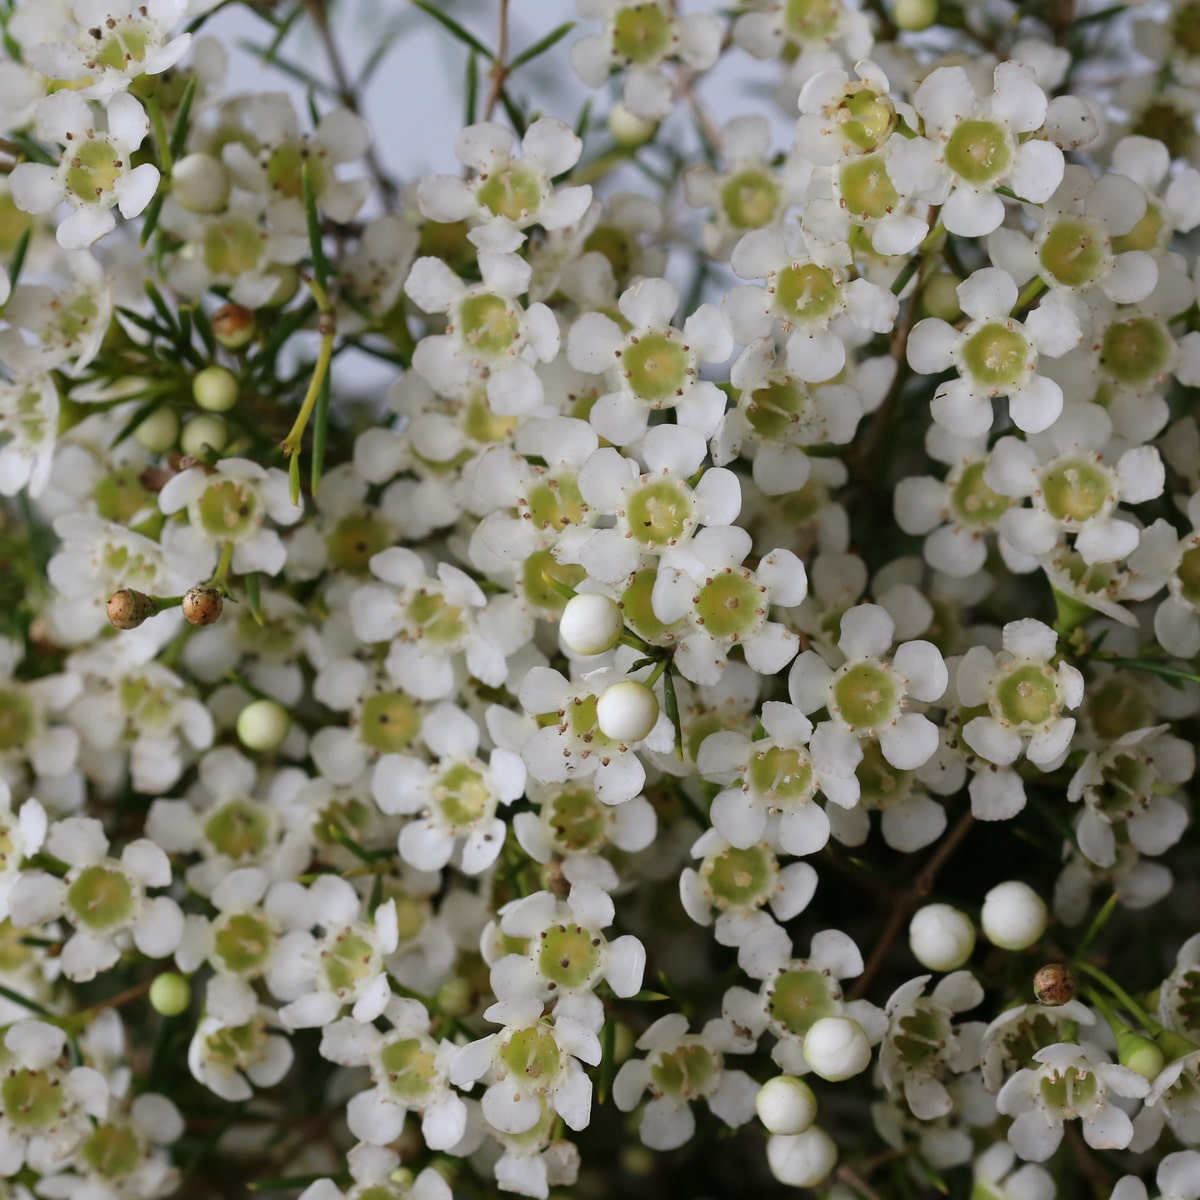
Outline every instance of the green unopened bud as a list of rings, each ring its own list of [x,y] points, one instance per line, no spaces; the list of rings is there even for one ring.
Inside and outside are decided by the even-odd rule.
[[[1162,1029],[1155,1038],[1155,1042],[1164,1055],[1165,1061],[1170,1062],[1182,1058],[1200,1051],[1200,1046],[1186,1037],[1168,1029]]]
[[[246,346],[255,335],[255,316],[253,311],[240,305],[230,303],[213,312],[210,322],[214,336],[219,344],[228,349],[236,350]]]
[[[134,438],[147,450],[155,454],[162,454],[174,447],[180,430],[180,421],[172,408],[162,405],[143,420],[133,431]]]
[[[474,1004],[472,987],[467,979],[456,977],[443,983],[436,993],[436,1006],[442,1014],[453,1017],[461,1017],[470,1012]]]
[[[1165,1061],[1163,1052],[1153,1040],[1126,1028],[1117,1034],[1118,1062],[1149,1080],[1154,1080],[1162,1069]]]
[[[193,398],[199,407],[210,412],[225,412],[236,404],[239,392],[238,380],[231,371],[223,367],[215,365],[203,369],[194,377],[192,386]]]
[[[187,978],[175,972],[164,972],[153,981],[149,994],[149,999],[152,1006],[161,1015],[169,1017],[179,1015],[188,1008],[191,998],[191,987]]]
[[[291,719],[285,708],[274,700],[262,699],[248,704],[237,717],[236,728],[238,738],[247,749],[258,751],[269,751],[279,748],[290,730]]]
[[[928,28],[936,22],[938,14],[938,0],[895,0],[892,17],[898,29],[909,32],[919,32]]]
[[[153,597],[132,589],[120,589],[111,596],[107,603],[106,610],[109,621],[116,629],[125,630],[137,628],[158,611]]]
[[[200,415],[187,422],[184,427],[180,441],[181,448],[186,454],[196,458],[204,458],[206,448],[219,454],[228,442],[228,429],[224,419],[214,415]]]

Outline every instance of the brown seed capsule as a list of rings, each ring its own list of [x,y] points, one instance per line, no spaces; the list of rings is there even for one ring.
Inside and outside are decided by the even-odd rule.
[[[218,589],[205,585],[195,585],[187,591],[182,600],[182,609],[185,619],[194,626],[207,626],[217,621],[223,611],[223,596]]]
[[[1060,1006],[1075,998],[1077,987],[1076,978],[1068,967],[1060,963],[1050,963],[1040,968],[1034,976],[1033,989],[1038,1002],[1046,1006],[1053,1007]]]
[[[247,345],[254,335],[255,327],[255,316],[251,310],[236,304],[227,304],[214,312],[210,320],[214,336],[221,345],[230,349],[238,349]]]
[[[110,622],[117,629],[126,630],[137,628],[156,612],[156,607],[152,598],[148,595],[132,589],[120,589],[111,596],[107,603],[107,615]]]

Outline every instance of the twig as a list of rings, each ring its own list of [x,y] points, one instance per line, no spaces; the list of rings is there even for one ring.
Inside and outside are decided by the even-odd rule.
[[[328,20],[326,9],[326,0],[305,0],[305,7],[323,45],[340,101],[353,113],[362,116],[361,104],[355,86],[351,82]],[[373,142],[370,142],[365,157],[365,162],[380,192],[385,211],[391,214],[395,210],[399,197],[399,188],[386,172],[379,158]]]
[[[863,995],[878,972],[892,944],[912,914],[933,889],[937,874],[953,854],[975,823],[972,814],[968,809],[962,816],[915,878],[912,888],[897,900],[863,971],[849,992],[849,998],[856,999]]]
[[[490,120],[499,99],[508,75],[507,58],[508,50],[509,0],[499,0],[498,37],[496,54],[492,64],[489,89],[485,102],[483,120]]]

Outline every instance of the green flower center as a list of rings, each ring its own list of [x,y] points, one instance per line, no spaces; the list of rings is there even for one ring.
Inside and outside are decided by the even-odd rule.
[[[483,444],[491,444],[505,440],[517,427],[520,418],[495,415],[490,408],[485,393],[477,392],[469,400],[463,418],[463,429],[467,436],[475,442]]]
[[[1173,340],[1159,319],[1147,315],[1113,323],[1104,332],[1099,361],[1102,369],[1119,383],[1134,386],[1143,385],[1154,381],[1169,367]]]
[[[1110,472],[1102,467],[1082,459],[1065,462],[1045,473],[1041,480],[1043,502],[1047,512],[1057,520],[1064,523],[1083,522],[1104,512],[1112,499]]]
[[[141,23],[130,22],[119,26],[101,41],[93,59],[97,66],[124,72],[129,62],[142,62],[150,45],[150,38],[147,31]]]
[[[265,919],[246,913],[233,913],[219,920],[214,937],[214,951],[228,970],[237,974],[247,974],[259,970],[265,963],[270,953],[274,939],[273,931]]]
[[[217,852],[235,860],[261,855],[267,846],[271,825],[270,813],[264,806],[248,800],[235,800],[219,808],[205,825],[205,837]]]
[[[607,840],[608,820],[603,807],[592,792],[579,789],[559,793],[549,800],[544,811],[558,848],[569,853],[598,850]]]
[[[841,195],[850,213],[864,219],[880,219],[892,212],[901,200],[888,174],[884,157],[877,154],[846,163],[841,169],[839,179]]]
[[[674,34],[672,22],[655,3],[629,5],[619,10],[613,19],[612,44],[614,54],[631,64],[644,65],[657,63],[667,54],[671,46]]]
[[[23,235],[27,232],[32,233],[36,219],[17,208],[9,192],[0,196],[0,254],[11,256]]]
[[[0,690],[0,751],[8,751],[26,748],[33,735],[36,723],[34,709],[30,700],[18,690]]]
[[[406,614],[411,635],[423,638],[435,645],[446,648],[454,648],[467,633],[462,608],[449,603],[441,593],[422,588],[417,590],[407,607]]]
[[[690,365],[688,353],[671,339],[670,334],[650,333],[628,342],[622,354],[626,381],[631,391],[636,397],[651,403],[659,403],[682,395],[688,386],[694,372]]]
[[[326,978],[331,988],[339,994],[352,990],[357,983],[372,974],[376,966],[377,954],[374,945],[364,937],[347,928],[331,939],[327,939],[321,952],[322,962]]]
[[[1057,716],[1060,710],[1057,680],[1053,668],[1046,664],[1027,664],[1012,670],[996,686],[994,704],[989,706],[994,716],[1013,725],[1033,727],[1040,726]]]
[[[862,744],[863,757],[856,769],[856,774],[860,787],[860,801],[866,809],[881,810],[907,799],[912,790],[913,773],[893,767],[884,757],[878,742],[869,739]]]
[[[132,464],[114,468],[101,477],[93,493],[99,514],[107,520],[125,524],[147,505],[151,495],[140,485],[140,469]]]
[[[1099,278],[1108,264],[1104,233],[1090,223],[1076,219],[1058,221],[1050,229],[1039,250],[1039,261],[1046,272],[1059,284],[1069,287],[1083,287]]]
[[[775,856],[766,846],[753,846],[747,849],[728,847],[718,855],[706,860],[701,869],[711,894],[712,904],[720,910],[736,910],[757,908],[766,903],[774,892],[778,873],[778,864]]]
[[[343,517],[326,540],[331,566],[351,574],[361,575],[367,572],[370,558],[392,544],[392,533],[386,523],[377,517],[364,512]]]
[[[434,789],[435,801],[449,824],[454,828],[469,828],[492,811],[494,806],[491,792],[481,772],[464,763],[452,765],[440,775]]]
[[[830,269],[815,263],[794,263],[779,271],[774,284],[775,306],[785,320],[800,323],[820,323],[833,316],[840,304],[841,286]]]
[[[969,463],[962,471],[950,494],[950,509],[963,525],[985,528],[992,527],[1012,504],[1011,498],[995,492],[984,481],[985,461]]]
[[[584,502],[575,477],[566,474],[559,476],[542,476],[540,481],[530,488],[523,502],[518,504],[518,508],[524,508],[535,527],[544,530],[552,529],[558,533],[568,526],[581,524],[589,508]]]
[[[700,1042],[686,1042],[672,1051],[664,1051],[652,1057],[649,1068],[652,1087],[656,1094],[686,1100],[706,1094],[722,1064],[722,1058]]]
[[[584,241],[583,248],[585,252],[597,252],[607,258],[613,270],[614,278],[619,284],[630,276],[637,251],[637,244],[626,230],[614,225],[600,225],[595,228]]]
[[[135,907],[135,895],[133,886],[128,877],[118,870],[97,866],[85,867],[68,889],[66,898],[76,922],[94,930],[104,930],[127,922],[133,918]]]
[[[889,98],[876,92],[869,85],[862,83],[851,87],[837,111],[837,122],[839,131],[848,145],[864,153],[874,151],[883,146],[896,124],[895,108]]]
[[[112,144],[105,140],[89,140],[78,146],[74,155],[70,158],[64,181],[67,190],[82,201],[93,202],[109,194],[122,175],[124,163],[120,154]]]
[[[1200,609],[1200,547],[1185,551],[1176,572],[1181,597],[1194,607]]]
[[[24,1068],[13,1070],[0,1084],[0,1098],[3,1102],[4,1113],[10,1123],[18,1128],[31,1129],[52,1125],[65,1114],[63,1106],[63,1092],[60,1079],[40,1070]]]
[[[1034,366],[1032,349],[1023,335],[1014,328],[998,323],[986,323],[962,343],[963,363],[977,384],[995,390],[1003,390],[1017,386],[1027,371]]]
[[[522,571],[524,592],[531,605],[545,613],[560,614],[566,605],[566,598],[554,584],[576,589],[586,576],[584,568],[576,564],[559,564],[549,550],[538,550],[526,559]]]
[[[1098,735],[1106,741],[1112,741],[1127,733],[1152,725],[1156,719],[1156,711],[1143,690],[1126,676],[1114,673],[1093,688],[1089,686],[1086,710],[1089,718]]]
[[[806,388],[796,381],[787,379],[769,383],[750,394],[749,402],[745,405],[745,415],[753,431],[764,441],[776,441],[785,439],[794,425],[798,425],[811,408],[811,398]]]
[[[655,616],[652,605],[652,593],[658,572],[653,568],[644,568],[636,573],[629,585],[621,594],[619,600],[625,622],[637,635],[649,641],[661,638],[668,628]]]
[[[463,340],[472,349],[485,356],[497,358],[511,354],[520,335],[520,323],[517,314],[503,297],[488,293],[479,293],[465,297],[460,306],[459,315]]]
[[[959,123],[950,137],[945,150],[945,164],[967,183],[979,185],[993,181],[1004,174],[1011,162],[1010,136],[1004,127],[997,122],[979,119],[970,119]]]
[[[420,716],[413,702],[401,692],[387,692],[371,696],[364,702],[360,725],[360,734],[365,744],[381,753],[400,752],[408,747],[420,729]]]
[[[752,794],[774,808],[793,809],[810,799],[815,790],[812,765],[807,751],[778,746],[757,749],[752,756],[746,773],[745,782]]]
[[[1110,820],[1124,820],[1134,815],[1148,804],[1158,776],[1144,757],[1127,754],[1120,754],[1102,767],[1101,773],[1103,782],[1094,797],[1098,809]]]
[[[263,255],[267,238],[266,232],[250,220],[229,216],[206,226],[203,241],[204,262],[210,272],[220,277],[234,277],[251,272],[259,263]]]
[[[136,1137],[130,1129],[110,1124],[97,1126],[80,1148],[83,1159],[94,1172],[107,1179],[115,1179],[129,1174],[135,1170],[141,1158],[141,1147]]]
[[[696,602],[697,619],[711,637],[736,641],[753,635],[765,620],[766,614],[762,604],[762,590],[748,573],[738,573],[728,570],[706,582],[699,592]]]
[[[1053,1070],[1039,1081],[1039,1088],[1046,1107],[1051,1111],[1061,1113],[1068,1118],[1090,1112],[1099,1096],[1099,1088],[1095,1076],[1088,1072],[1081,1071],[1072,1066],[1067,1068],[1060,1074],[1057,1070]]]
[[[688,488],[680,481],[665,479],[644,485],[630,495],[626,503],[626,522],[634,540],[647,547],[670,545],[685,535],[693,525],[694,500]]]
[[[405,1038],[391,1041],[383,1046],[380,1056],[380,1063],[390,1090],[398,1098],[407,1102],[419,1102],[431,1094],[438,1077],[435,1053],[422,1038]]]
[[[794,1036],[802,1037],[817,1020],[825,1017],[841,1015],[841,992],[836,982],[827,973],[804,967],[797,967],[782,972],[767,989],[767,1010],[769,1018],[779,1028]]]
[[[918,1006],[914,1012],[901,1018],[898,1024],[901,1031],[893,1038],[893,1043],[902,1061],[910,1068],[919,1068],[937,1060],[946,1045],[947,1035],[943,1020],[936,1014]]]
[[[564,923],[542,932],[541,943],[536,952],[536,965],[543,977],[560,988],[573,990],[588,986],[595,979],[600,967],[603,938],[575,923]]]
[[[120,682],[117,695],[131,722],[145,726],[161,726],[168,723],[174,712],[173,700],[162,687],[141,676],[128,676]]]
[[[257,493],[253,487],[232,480],[218,478],[207,487],[200,497],[197,506],[200,522],[204,530],[214,539],[235,540],[245,538],[257,530],[263,518]]]
[[[1129,232],[1112,239],[1112,249],[1114,254],[1130,251],[1153,251],[1158,247],[1163,229],[1163,218],[1161,208],[1149,201],[1144,215]]]
[[[875,661],[847,664],[839,669],[832,688],[834,711],[852,730],[874,730],[891,723],[900,714],[901,688],[893,676]]]
[[[541,188],[536,174],[527,167],[515,164],[510,164],[504,168],[489,175],[477,188],[477,198],[494,216],[503,217],[515,222],[521,221],[537,211],[542,201]]]
[[[786,0],[784,11],[784,25],[793,40],[802,44],[808,42],[819,42],[832,36],[838,30],[841,6],[838,0]]]
[[[769,224],[777,211],[780,197],[779,188],[771,174],[764,169],[752,168],[741,172],[725,182],[721,190],[721,206],[730,224],[737,230],[757,229]]]
[[[232,1026],[219,1029],[205,1038],[205,1045],[209,1058],[229,1070],[244,1071],[262,1058],[266,1039],[264,1024],[261,1018],[257,1018],[241,1026]]]
[[[528,1028],[516,1030],[509,1038],[500,1051],[499,1058],[513,1075],[524,1078],[543,1087],[553,1082],[559,1074],[562,1063],[562,1054],[551,1031],[543,1025],[536,1025]]]
[[[289,199],[301,199],[303,195],[303,166],[308,166],[313,196],[319,196],[324,189],[327,179],[327,172],[321,155],[313,153],[307,144],[297,142],[279,146],[271,153],[266,165],[268,183],[273,190]]]

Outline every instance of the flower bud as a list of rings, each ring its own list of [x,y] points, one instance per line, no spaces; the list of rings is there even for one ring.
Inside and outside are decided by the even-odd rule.
[[[810,1068],[820,1077],[831,1082],[839,1082],[861,1073],[870,1064],[871,1054],[869,1042],[860,1024],[851,1018],[836,1016],[820,1018],[809,1028],[803,1043],[803,1055]]]
[[[1149,1080],[1155,1079],[1162,1069],[1165,1061],[1162,1049],[1152,1040],[1125,1027],[1116,1037],[1119,1063]]]
[[[797,1135],[773,1135],[767,1141],[767,1155],[770,1171],[780,1183],[800,1187],[816,1187],[830,1174],[837,1162],[837,1148],[831,1137],[820,1127],[814,1126]]]
[[[175,445],[180,429],[180,422],[174,410],[165,404],[156,409],[134,428],[133,436],[145,449],[155,454],[164,453]]]
[[[650,733],[657,721],[659,713],[658,701],[653,692],[644,684],[630,680],[610,685],[599,698],[596,709],[597,723],[602,733],[615,741],[629,743],[640,741]]]
[[[1163,1029],[1156,1035],[1155,1042],[1164,1055],[1165,1061],[1172,1062],[1180,1058],[1186,1057],[1200,1050],[1200,1046],[1188,1038],[1168,1029]]]
[[[974,949],[976,933],[973,924],[967,915],[949,905],[937,903],[924,906],[915,913],[909,927],[909,944],[915,958],[924,966],[935,971],[949,972],[960,968],[970,957]]]
[[[255,332],[255,317],[253,311],[240,305],[231,303],[223,306],[212,314],[210,322],[214,337],[221,346],[233,350],[242,348],[252,340]]]
[[[144,593],[130,589],[120,589],[111,596],[106,605],[107,615],[111,625],[120,630],[127,630],[137,628],[156,613],[157,609],[152,597]]]
[[[194,400],[199,407],[210,412],[225,412],[236,404],[239,392],[238,379],[225,367],[214,365],[200,370],[193,379],[192,390]]]
[[[291,721],[289,714],[278,702],[268,699],[261,699],[248,704],[237,717],[236,728],[238,738],[247,749],[258,751],[270,751],[279,747],[289,732]]]
[[[453,1017],[462,1017],[470,1013],[476,1003],[470,982],[464,978],[456,976],[443,983],[438,989],[436,995],[437,1008],[440,1013]]]
[[[191,987],[186,977],[174,972],[164,972],[154,979],[149,992],[150,1005],[161,1015],[169,1017],[181,1014],[188,1008],[191,998]]]
[[[803,1132],[811,1126],[817,1113],[817,1101],[812,1089],[803,1080],[793,1076],[781,1075],[770,1080],[760,1088],[756,1098],[756,1110],[763,1125],[771,1134],[795,1135]]]
[[[212,156],[202,153],[192,153],[175,162],[171,176],[171,194],[181,208],[194,213],[213,213],[222,211],[228,202],[231,186],[229,173],[221,161]]]
[[[1049,1007],[1061,1006],[1074,998],[1077,988],[1076,980],[1069,968],[1060,963],[1050,963],[1040,968],[1035,974],[1033,981],[1033,989],[1038,1002]]]
[[[622,103],[618,102],[610,110],[608,117],[609,131],[618,145],[625,148],[635,148],[644,144],[654,136],[658,128],[658,122],[637,116],[628,110]]]
[[[210,625],[220,618],[223,608],[223,595],[218,589],[205,585],[195,585],[183,595],[182,609],[185,619],[191,624],[197,626]]]
[[[619,641],[624,628],[622,612],[616,602],[607,596],[592,594],[577,594],[567,602],[560,619],[559,632],[563,645],[571,652],[584,656],[601,654],[615,647]]]
[[[930,27],[936,22],[938,14],[938,0],[895,0],[892,16],[893,21],[899,30],[910,32],[920,32]]]
[[[201,457],[206,446],[218,453],[223,450],[228,440],[228,432],[226,424],[221,417],[210,415],[200,415],[192,419],[185,424],[179,443],[185,454],[195,457]]]
[[[984,933],[993,944],[1003,949],[1014,951],[1023,950],[1033,946],[1042,936],[1047,926],[1048,916],[1046,904],[1036,892],[1024,882],[1012,880],[1000,884],[990,890],[985,897],[981,915],[981,925]]]
[[[962,280],[951,274],[942,272],[932,276],[924,285],[921,296],[925,311],[931,316],[952,322],[962,315],[957,290]]]

